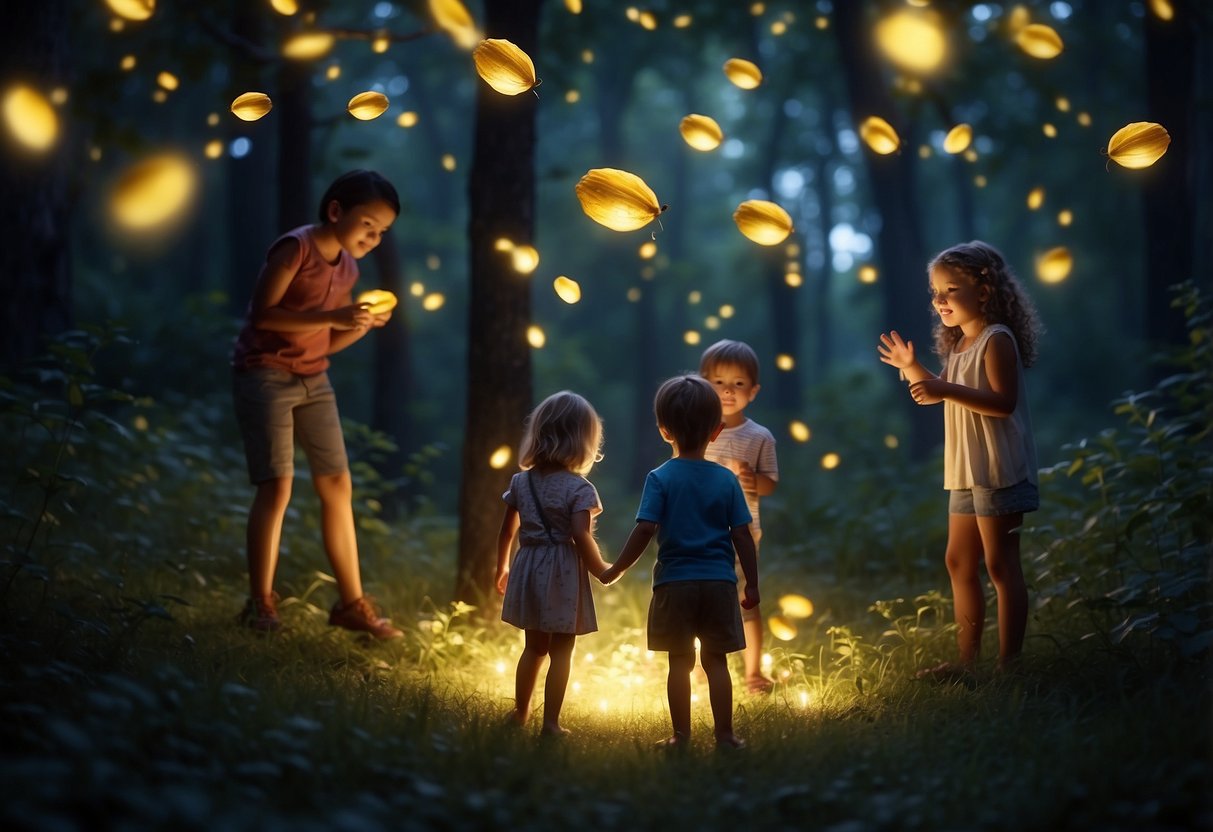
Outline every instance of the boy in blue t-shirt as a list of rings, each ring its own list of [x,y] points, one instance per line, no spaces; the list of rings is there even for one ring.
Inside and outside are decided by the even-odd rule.
[[[691,674],[695,663],[695,638],[700,640],[700,663],[707,677],[717,746],[740,749],[746,743],[732,731],[732,683],[726,654],[744,649],[745,641],[737,600],[735,560],[739,560],[745,580],[742,606],[748,609],[759,604],[756,556],[750,529],[751,515],[736,476],[729,470],[704,458],[705,449],[723,427],[721,401],[710,383],[696,375],[682,375],[666,381],[657,391],[654,406],[659,432],[672,447],[674,456],[647,476],[635,527],[615,562],[599,579],[609,585],[638,560],[655,534],[659,545],[648,618],[648,649],[670,653],[667,691],[674,736],[659,743],[660,747],[684,748],[690,739]]]

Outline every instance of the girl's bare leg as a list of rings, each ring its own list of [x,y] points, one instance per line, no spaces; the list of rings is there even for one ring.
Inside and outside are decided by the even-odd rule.
[[[695,653],[670,653],[669,658],[669,669],[667,681],[667,695],[673,731],[673,736],[667,743],[672,744],[681,744],[689,741],[691,730],[690,706],[691,702],[691,688],[690,675],[695,663]]]
[[[997,592],[1000,664],[1004,664],[1021,655],[1028,617],[1028,596],[1020,556],[1020,528],[1022,524],[1022,513],[976,518],[984,551],[986,568]]]
[[[949,514],[948,538],[945,560],[950,578],[954,601],[954,617],[958,628],[957,637],[960,665],[971,666],[976,660],[980,650],[985,614],[985,602],[980,570],[982,561],[982,536],[979,532],[976,516],[972,515]]]
[[[733,709],[732,682],[727,663],[727,653],[701,651],[701,663],[708,680],[710,703],[714,721],[714,733],[717,744],[739,748],[743,743],[733,732]]]
[[[314,487],[321,503],[321,524],[324,546],[334,573],[342,605],[347,605],[362,597],[363,591],[361,581],[354,518],[352,507],[352,480],[349,471],[338,474],[313,476]]]
[[[549,652],[551,644],[551,634],[535,630],[525,630],[525,647],[516,667],[515,688],[516,692],[515,705],[511,718],[520,725],[525,723],[529,717],[531,701],[540,668]]]
[[[254,499],[249,512],[246,533],[246,542],[250,584],[250,596],[257,598],[262,598],[271,594],[278,557],[283,521],[291,494],[292,478],[275,478],[257,484]]]
[[[545,682],[544,715],[542,732],[546,734],[561,735],[569,733],[559,725],[560,714],[567,689],[576,637],[574,634],[551,634],[550,641],[550,662]]]

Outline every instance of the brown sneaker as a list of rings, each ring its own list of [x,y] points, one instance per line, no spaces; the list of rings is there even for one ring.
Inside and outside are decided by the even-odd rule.
[[[248,598],[244,607],[238,615],[237,620],[239,624],[261,632],[272,632],[283,628],[276,606],[280,596],[274,591],[270,595],[259,597],[252,597]]]
[[[351,630],[367,632],[379,639],[389,639],[403,636],[403,631],[393,626],[388,618],[380,616],[372,600],[368,596],[364,596],[343,607],[339,601],[332,607],[328,624]]]

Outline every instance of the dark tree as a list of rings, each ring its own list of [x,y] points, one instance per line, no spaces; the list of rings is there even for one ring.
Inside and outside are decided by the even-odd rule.
[[[481,82],[477,96],[472,163],[469,176],[469,235],[470,279],[467,360],[467,401],[459,499],[460,536],[455,599],[479,604],[491,595],[495,569],[495,544],[500,522],[501,495],[509,483],[510,468],[494,469],[488,464],[493,451],[502,445],[518,449],[523,422],[532,404],[531,358],[525,332],[531,320],[530,282],[520,278],[493,244],[502,235],[521,245],[533,241],[535,210],[534,154],[536,139],[536,96],[528,93],[513,97],[501,95]],[[536,60],[541,0],[489,0],[485,5],[486,36],[509,40]]]
[[[62,124],[54,147],[45,153],[35,154],[8,141],[0,149],[0,224],[5,234],[0,271],[4,275],[5,295],[0,370],[13,370],[39,352],[44,339],[70,328],[73,319],[68,228],[68,185],[65,160],[72,125]],[[9,82],[23,82],[46,94],[55,86],[68,87],[70,17],[66,0],[49,0],[38,3],[22,3],[6,7],[3,46],[0,50],[0,77]]]

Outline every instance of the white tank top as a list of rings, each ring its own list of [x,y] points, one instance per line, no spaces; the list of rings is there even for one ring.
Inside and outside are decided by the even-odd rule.
[[[997,324],[986,327],[970,347],[947,355],[943,376],[946,381],[985,391],[991,390],[984,366],[984,357],[991,337],[997,333],[1005,333],[1011,338],[1019,368],[1017,405],[1008,417],[983,416],[948,399],[944,403],[945,446],[944,451],[944,488],[948,490],[1009,487],[1026,479],[1035,485],[1038,481],[1037,459],[1026,390],[1025,374],[1013,334],[1006,325]]]

